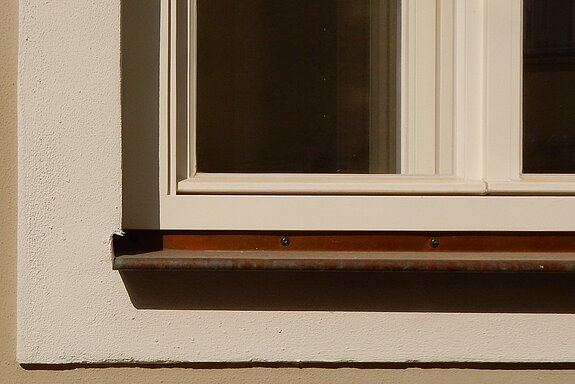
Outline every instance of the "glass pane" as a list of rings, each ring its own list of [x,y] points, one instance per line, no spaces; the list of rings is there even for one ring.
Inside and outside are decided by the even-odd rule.
[[[399,0],[198,0],[197,92],[196,151],[198,172],[277,173],[396,173],[399,168],[398,154],[398,38]]]
[[[523,173],[575,173],[575,0],[524,0],[524,55],[523,94]]]

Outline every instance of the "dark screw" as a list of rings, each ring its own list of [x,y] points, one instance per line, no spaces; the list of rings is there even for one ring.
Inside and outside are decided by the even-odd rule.
[[[433,248],[435,248],[439,247],[439,239],[435,237],[432,237],[429,241],[429,245]]]
[[[288,246],[290,245],[290,241],[289,237],[285,236],[282,236],[280,240],[282,246]]]

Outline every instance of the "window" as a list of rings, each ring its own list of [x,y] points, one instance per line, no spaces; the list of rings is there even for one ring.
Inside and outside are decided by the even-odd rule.
[[[556,174],[575,173],[575,158],[573,154],[575,146],[575,132],[573,127],[575,107],[575,30],[575,2],[571,0],[549,2],[530,0],[525,0],[524,6],[523,99],[523,173]]]
[[[522,131],[523,7],[529,12],[530,3],[517,0],[477,1],[427,0],[380,1],[318,0],[303,2],[261,0],[177,1],[163,0],[162,102],[163,124],[160,131],[162,146],[160,179],[161,227],[167,229],[260,230],[464,230],[551,231],[571,229],[570,211],[575,185],[570,174],[529,172],[529,127]]]
[[[552,162],[568,165],[570,156],[557,157],[562,149],[546,144],[545,132],[551,133],[548,137],[557,136],[552,132],[557,129],[557,125],[551,118],[541,124],[537,122],[541,115],[533,109],[534,100],[540,106],[546,106],[548,94],[544,87],[534,89],[533,55],[541,39],[554,40],[565,36],[569,39],[570,30],[565,28],[557,33],[548,31],[544,33],[538,25],[548,18],[547,13],[569,13],[572,7],[571,1],[551,3],[542,7],[543,1],[520,1],[488,2],[487,9],[488,20],[486,24],[487,37],[486,98],[486,161],[486,177],[488,181],[488,192],[512,194],[544,194],[569,195],[574,191],[573,178],[562,166],[545,166],[541,161],[541,154],[533,148],[543,148],[544,157]],[[564,131],[570,129],[571,124],[564,126],[564,120],[560,129]],[[504,17],[489,17],[489,15],[500,15]],[[534,13],[537,7],[542,9]],[[547,81],[553,80],[547,76]],[[571,200],[565,197],[564,201]]]
[[[197,25],[196,36],[195,116],[195,173],[345,173],[349,174],[396,173],[401,171],[398,147],[399,136],[396,112],[399,105],[398,79],[400,3],[395,1],[362,0],[348,1],[320,0],[280,1],[258,0],[201,0],[196,2]]]

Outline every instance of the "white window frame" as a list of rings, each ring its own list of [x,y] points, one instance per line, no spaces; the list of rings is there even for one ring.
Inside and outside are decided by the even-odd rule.
[[[574,175],[558,174],[522,174],[521,168],[522,150],[522,102],[522,0],[507,0],[503,1],[487,0],[486,37],[485,71],[486,75],[486,136],[485,149],[486,153],[485,176],[489,193],[536,194],[572,194],[575,190],[575,179]]]
[[[184,175],[176,165],[182,161],[176,154],[178,149],[174,90],[178,81],[173,56],[176,49],[176,10],[170,3],[178,0],[162,0],[161,83],[160,172],[160,229],[218,230],[419,230],[480,231],[570,231],[574,226],[571,213],[575,207],[575,183],[571,175],[521,175],[521,0],[404,0],[404,73],[406,90],[402,110],[409,155],[407,175],[273,175],[195,174],[193,161],[186,161]],[[190,75],[188,126],[193,128],[195,60],[188,61]],[[434,142],[433,149],[446,144],[454,149],[445,157],[428,150],[430,140]],[[190,12],[188,32],[192,37],[195,28],[195,14]],[[413,173],[440,173],[435,176],[417,176]],[[195,0],[185,0],[193,11]],[[191,38],[189,50],[193,53],[195,44]],[[191,139],[187,144],[188,151],[194,144]]]

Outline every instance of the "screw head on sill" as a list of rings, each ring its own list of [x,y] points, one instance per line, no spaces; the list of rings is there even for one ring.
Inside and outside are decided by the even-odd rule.
[[[282,246],[289,246],[290,244],[290,240],[288,236],[282,236],[280,240]]]
[[[435,237],[432,237],[429,241],[429,245],[433,248],[435,248],[439,247],[439,239]]]

